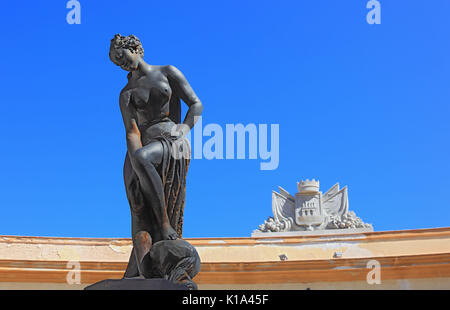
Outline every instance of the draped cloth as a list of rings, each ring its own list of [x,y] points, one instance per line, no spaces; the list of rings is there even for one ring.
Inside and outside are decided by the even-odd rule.
[[[164,196],[167,209],[167,214],[171,225],[177,233],[180,238],[182,238],[184,208],[185,204],[186,178],[188,168],[190,161],[190,145],[186,138],[177,139],[177,140],[172,137],[161,136],[156,138],[158,140],[162,143],[164,151],[163,152],[163,159],[158,171],[160,175],[164,189]]]
[[[162,162],[159,173],[161,177],[164,189],[167,212],[170,223],[181,239],[182,238],[183,218],[185,201],[186,181],[186,177],[190,159],[191,152],[189,143],[186,138],[176,139],[173,137],[163,135],[157,138],[162,144],[164,149],[164,153]],[[169,119],[176,124],[181,124],[181,108],[180,99],[174,90],[169,103]]]

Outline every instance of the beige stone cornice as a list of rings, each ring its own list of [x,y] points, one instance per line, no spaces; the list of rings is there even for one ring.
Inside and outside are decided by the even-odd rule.
[[[197,248],[202,261],[201,271],[194,280],[201,285],[243,285],[250,284],[273,285],[292,283],[332,283],[357,282],[364,283],[369,270],[366,264],[371,260],[377,260],[381,265],[382,280],[411,279],[427,279],[432,282],[436,279],[450,279],[450,228],[440,228],[406,230],[337,235],[237,238],[193,238],[185,239]],[[67,262],[80,262],[81,282],[85,284],[93,283],[105,279],[117,279],[122,277],[132,248],[131,240],[127,238],[80,238],[0,236],[0,283],[65,283],[68,273],[72,270]],[[285,261],[279,260],[282,253],[289,259]]]
[[[367,241],[397,240],[408,239],[420,239],[446,237],[450,237],[450,227],[442,228],[418,229],[408,230],[386,231],[360,233],[341,235],[301,236],[269,237],[241,237],[219,238],[186,238],[184,239],[195,246],[212,245],[253,245],[267,243],[282,243],[286,244],[293,243],[323,242],[336,241],[355,241],[363,239]],[[90,246],[101,245],[131,246],[131,238],[87,238],[65,237],[49,237],[21,236],[5,235],[0,237],[0,242],[30,244],[48,244],[71,245],[86,245]]]
[[[383,257],[356,259],[343,259],[265,262],[237,263],[203,263],[200,272],[195,279],[198,284],[249,284],[282,283],[300,283],[354,281],[365,281],[368,271],[367,263],[374,258],[381,264],[381,272],[383,280],[405,279],[450,278],[450,253],[444,254],[417,255],[396,257]],[[65,283],[67,275],[72,269],[68,268],[67,262],[63,261],[9,260],[0,260],[0,282],[28,282]],[[81,262],[81,283],[93,283],[105,279],[120,279],[126,267],[126,262]]]

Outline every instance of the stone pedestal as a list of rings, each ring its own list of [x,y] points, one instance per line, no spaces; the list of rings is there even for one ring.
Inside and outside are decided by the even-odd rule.
[[[109,279],[101,281],[91,285],[84,288],[84,290],[188,290],[188,286],[181,284],[177,284],[167,280],[163,279],[128,279]]]

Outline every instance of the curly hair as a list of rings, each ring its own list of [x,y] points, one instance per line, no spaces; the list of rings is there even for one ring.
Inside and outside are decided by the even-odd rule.
[[[115,34],[114,38],[111,41],[112,46],[117,50],[123,48],[130,50],[130,51],[139,55],[142,57],[144,56],[144,50],[141,41],[136,36],[132,35],[127,36],[123,36],[119,34]]]

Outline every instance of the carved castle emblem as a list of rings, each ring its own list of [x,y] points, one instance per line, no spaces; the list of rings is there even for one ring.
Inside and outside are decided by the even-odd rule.
[[[323,195],[319,190],[319,181],[313,180],[297,182],[298,192],[295,197],[279,186],[279,192],[272,191],[272,203],[273,217],[269,217],[259,228],[259,232],[277,232],[300,231],[308,231],[338,229],[358,229],[362,228],[372,231],[373,229],[372,225],[364,223],[354,212],[348,210],[348,194],[347,187],[340,189],[338,183],[336,184]]]

